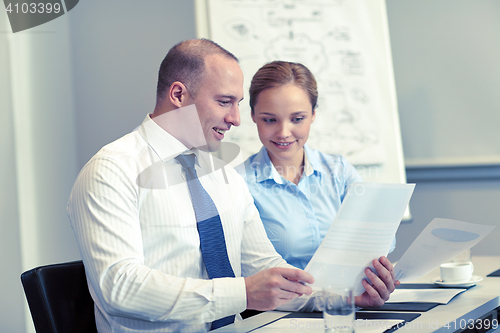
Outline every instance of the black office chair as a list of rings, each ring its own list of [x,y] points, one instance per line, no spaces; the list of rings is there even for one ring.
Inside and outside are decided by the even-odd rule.
[[[83,261],[75,261],[38,267],[25,272],[21,276],[22,282],[34,324],[37,333],[92,333],[97,332],[94,313],[94,303],[88,290]]]

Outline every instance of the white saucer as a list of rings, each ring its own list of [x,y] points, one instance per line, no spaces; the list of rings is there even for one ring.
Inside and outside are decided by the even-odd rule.
[[[463,288],[464,287],[468,287],[476,285],[476,283],[482,281],[483,279],[482,277],[478,276],[472,276],[471,280],[470,280],[466,282],[444,282],[438,277],[434,278],[431,282],[432,282],[442,287],[459,287]]]

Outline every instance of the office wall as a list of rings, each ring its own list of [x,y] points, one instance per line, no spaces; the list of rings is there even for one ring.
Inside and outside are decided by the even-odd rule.
[[[390,33],[393,47],[393,58],[406,160],[408,165],[422,160],[432,164],[449,161],[455,164],[480,163],[494,158],[500,164],[500,132],[498,128],[500,121],[500,96],[499,92],[500,80],[500,2],[495,0],[407,0],[403,1],[387,0]]]
[[[493,0],[476,1],[472,0],[387,0],[387,6],[402,135],[408,182],[413,182],[417,184],[410,206],[413,217],[412,223],[400,225],[397,235],[398,246],[390,258],[398,259],[426,225],[435,217],[449,218],[497,226],[490,235],[473,248],[472,254],[500,254],[498,243],[500,236],[500,133],[498,129],[500,124],[500,61],[500,2]]]
[[[13,123],[11,109],[12,105],[10,83],[10,70],[9,66],[10,58],[7,38],[5,34],[0,36],[0,85],[0,155],[2,160],[0,164],[0,248],[1,257],[0,291],[0,321],[2,330],[10,332],[21,332],[24,328],[24,310],[23,293],[20,286],[19,273],[22,269],[18,207],[18,202],[16,180],[16,168]],[[6,27],[5,16],[0,15],[0,27]]]
[[[146,5],[134,0],[87,0],[80,2],[70,14],[71,24],[71,47],[73,54],[73,62],[77,133],[78,166],[80,168],[104,145],[131,131],[141,123],[146,114],[153,111],[155,104],[157,73],[161,62],[169,49],[179,41],[196,37],[194,18],[194,4],[193,0],[185,1],[148,1]]]

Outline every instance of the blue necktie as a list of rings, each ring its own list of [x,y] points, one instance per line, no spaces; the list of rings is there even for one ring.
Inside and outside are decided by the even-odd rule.
[[[187,181],[197,222],[197,227],[199,234],[202,256],[210,279],[225,277],[235,277],[235,276],[228,257],[225,239],[222,224],[216,207],[210,196],[203,187],[199,180],[194,166],[195,158],[193,153],[188,155],[180,155],[175,158],[180,162],[186,174]],[[235,315],[231,315],[212,322],[211,330],[216,329],[234,322]]]

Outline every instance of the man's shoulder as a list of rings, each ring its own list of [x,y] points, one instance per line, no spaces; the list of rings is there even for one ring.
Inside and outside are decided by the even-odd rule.
[[[96,171],[102,170],[102,168],[123,169],[127,174],[127,170],[131,172],[135,172],[135,169],[140,168],[144,162],[144,158],[147,154],[147,143],[137,131],[133,131],[102,147],[85,165],[82,169],[81,173],[85,170],[90,168]]]
[[[91,159],[105,159],[118,160],[125,157],[135,157],[141,154],[147,146],[147,144],[137,130],[131,132],[102,147]]]

